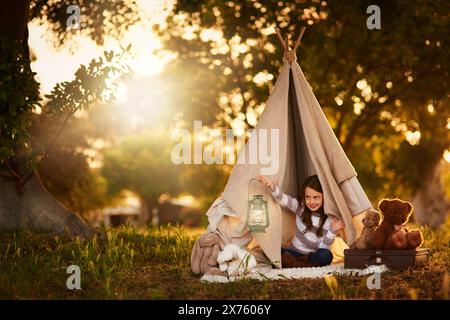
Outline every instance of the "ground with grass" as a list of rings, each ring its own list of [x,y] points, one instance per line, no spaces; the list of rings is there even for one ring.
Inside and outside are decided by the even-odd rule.
[[[25,231],[0,231],[0,299],[448,299],[450,283],[450,219],[436,231],[422,226],[425,240],[423,244],[431,249],[429,266],[400,272],[388,272],[382,274],[380,290],[369,290],[366,285],[367,277],[350,277],[340,276],[323,279],[314,279],[267,281],[245,280],[227,284],[203,283],[190,270],[189,262],[191,249],[200,232],[193,233],[181,227],[165,227],[142,230],[126,227],[107,231],[104,236],[98,236],[86,241],[70,239]],[[68,290],[66,286],[67,278],[71,275],[66,273],[69,265],[78,265],[81,270],[81,290]]]

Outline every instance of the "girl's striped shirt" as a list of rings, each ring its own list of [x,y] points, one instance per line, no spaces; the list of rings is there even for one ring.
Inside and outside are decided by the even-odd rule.
[[[283,192],[280,187],[276,186],[271,192],[271,193],[275,200],[282,206],[288,209],[296,214],[296,232],[292,244],[299,252],[305,254],[317,251],[317,249],[322,248],[328,249],[335,239],[336,235],[331,228],[331,220],[328,216],[322,228],[322,236],[318,238],[315,232],[319,226],[320,220],[320,214],[312,212],[311,221],[312,219],[312,228],[305,233],[306,227],[301,218],[304,211],[304,207],[300,205],[299,201]]]

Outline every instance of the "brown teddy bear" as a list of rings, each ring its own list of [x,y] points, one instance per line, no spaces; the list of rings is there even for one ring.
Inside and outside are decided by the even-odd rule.
[[[362,221],[364,227],[360,235],[356,241],[352,244],[351,249],[372,249],[372,238],[374,233],[380,222],[381,216],[379,212],[373,209],[367,211],[365,216]]]
[[[408,230],[404,225],[408,222],[409,218],[413,211],[412,203],[398,199],[383,199],[378,206],[383,216],[383,220],[379,226],[375,231],[372,238],[372,244],[375,249],[414,249],[420,246],[423,240],[420,230],[416,229],[412,230]]]

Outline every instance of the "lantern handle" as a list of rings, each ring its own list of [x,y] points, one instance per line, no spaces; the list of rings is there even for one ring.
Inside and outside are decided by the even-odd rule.
[[[253,181],[257,181],[259,179],[255,178],[253,178],[249,180],[248,193],[248,202],[250,199],[250,194],[251,184]],[[264,190],[265,188],[265,196],[264,200],[268,201],[267,200],[267,189],[265,186]]]

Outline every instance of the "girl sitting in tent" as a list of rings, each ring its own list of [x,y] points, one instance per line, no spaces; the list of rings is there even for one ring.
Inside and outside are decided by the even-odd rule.
[[[302,193],[299,197],[300,201],[286,194],[268,178],[263,176],[258,176],[258,181],[270,189],[272,195],[278,203],[296,214],[296,230],[292,245],[286,248],[281,248],[281,253],[282,267],[287,268],[313,266],[323,266],[331,264],[333,259],[333,255],[329,248],[333,242],[337,233],[345,227],[343,220],[328,217],[324,212],[323,205],[323,193],[321,185],[317,175],[314,175],[307,178],[304,183],[302,189]]]

